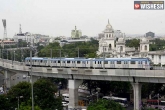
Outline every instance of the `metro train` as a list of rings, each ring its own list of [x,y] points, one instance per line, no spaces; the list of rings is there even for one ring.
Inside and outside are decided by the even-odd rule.
[[[52,67],[73,68],[90,68],[99,69],[103,68],[108,69],[146,69],[151,70],[153,69],[151,60],[148,58],[46,58],[36,57],[32,57],[32,66],[41,67]],[[25,59],[25,64],[28,66],[30,66],[30,57],[26,58]]]

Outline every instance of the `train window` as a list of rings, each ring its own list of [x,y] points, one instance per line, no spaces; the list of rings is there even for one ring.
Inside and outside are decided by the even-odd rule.
[[[53,62],[56,63],[56,61]]]
[[[65,63],[65,61],[62,62]]]
[[[117,61],[117,64],[121,64],[121,61]]]
[[[145,64],[147,64],[147,61],[145,61]]]
[[[131,61],[131,64],[135,64],[135,61]]]
[[[41,60],[41,64],[43,61],[44,60]]]
[[[60,63],[60,61],[57,62]]]
[[[108,64],[108,61],[104,61],[104,64]]]
[[[96,60],[95,63],[96,65]]]
[[[80,61],[77,61],[77,64],[80,64]]]
[[[67,63],[70,63],[70,61],[67,61]]]
[[[111,64],[114,64],[114,61],[111,61]]]
[[[75,63],[75,61],[72,61],[72,63]]]
[[[142,61],[139,61],[138,64],[142,64]]]
[[[86,61],[87,63],[88,65],[88,61]]]

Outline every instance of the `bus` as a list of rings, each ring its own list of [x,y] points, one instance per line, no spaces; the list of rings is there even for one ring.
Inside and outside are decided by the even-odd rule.
[[[165,100],[152,99],[148,99],[147,102],[147,108],[152,108],[161,110],[165,110]]]
[[[111,96],[112,97],[108,96],[105,96],[101,99],[112,100],[119,103],[120,105],[124,107],[128,107],[128,105],[127,98],[123,98]]]

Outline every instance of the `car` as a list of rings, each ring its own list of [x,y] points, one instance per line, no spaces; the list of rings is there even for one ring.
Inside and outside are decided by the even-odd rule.
[[[63,102],[65,101],[62,102],[63,107],[65,107],[69,105],[69,102],[65,102],[67,101]]]

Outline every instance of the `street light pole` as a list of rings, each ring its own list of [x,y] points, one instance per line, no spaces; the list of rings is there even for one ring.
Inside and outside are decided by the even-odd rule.
[[[78,59],[79,57],[79,46],[78,48]]]
[[[60,69],[61,67],[61,48],[60,50]]]
[[[103,69],[105,69],[105,54],[104,50],[105,48],[104,47],[106,46],[103,46],[103,56],[104,60],[103,65]]]
[[[96,89],[97,91],[97,101],[98,103],[99,94],[100,90],[101,89],[97,87]]]
[[[7,61],[8,59],[8,50],[6,48],[7,52]]]
[[[158,96],[158,110],[159,108],[159,92],[157,96]]]
[[[121,57],[121,45],[120,47],[120,59]]]
[[[19,110],[19,97],[17,97],[18,99],[18,110]]]
[[[15,50],[14,52],[14,62],[15,60]]]
[[[18,101],[18,110],[19,110],[19,99],[22,98],[23,98],[23,96],[19,96],[17,97]]]
[[[52,57],[52,48],[51,50],[51,59]]]
[[[31,86],[32,98],[32,110],[34,110],[34,105],[33,92],[33,86],[32,73],[32,47],[30,47],[30,64],[31,72],[30,70],[31,74]]]

